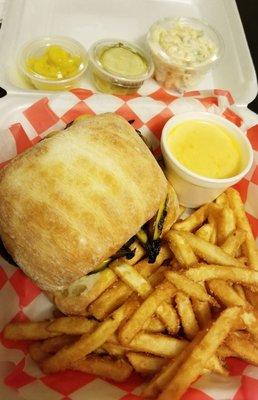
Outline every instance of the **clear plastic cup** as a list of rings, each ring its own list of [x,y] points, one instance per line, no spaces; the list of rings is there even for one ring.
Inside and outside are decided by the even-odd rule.
[[[211,27],[208,24],[197,19],[181,17],[179,18],[166,18],[158,21],[152,25],[147,34],[147,41],[150,48],[155,67],[155,79],[163,86],[167,89],[173,89],[180,92],[197,85],[214,65],[218,62],[222,55],[224,47],[223,41],[220,35]],[[176,31],[180,26],[185,29],[185,33]],[[193,28],[191,37],[188,28]]]
[[[212,201],[228,188],[241,180],[249,171],[253,162],[253,151],[249,141],[241,129],[226,119],[220,116],[206,112],[187,112],[175,116],[168,120],[163,129],[161,140],[161,147],[165,165],[165,173],[169,181],[173,186],[178,196],[180,204],[186,207],[195,208]],[[242,154],[242,169],[238,174],[229,178],[217,179],[202,176],[190,170],[178,161],[169,149],[167,140],[172,128],[186,121],[192,120],[198,120],[205,121],[219,125],[226,128],[228,132],[239,144]]]
[[[154,69],[153,63],[150,55],[135,44],[123,40],[115,39],[110,39],[108,40],[100,40],[92,45],[89,51],[90,64],[92,77],[94,83],[98,90],[105,93],[114,94],[130,94],[135,92],[142,86],[143,82],[152,76]],[[147,68],[145,72],[137,75],[121,73],[112,71],[105,67],[101,61],[101,57],[104,52],[119,45],[128,49],[133,53],[135,53],[141,57],[146,63]]]
[[[18,63],[18,69],[25,78],[30,83],[36,88],[42,90],[48,90],[52,91],[65,90],[75,87],[77,83],[85,71],[88,65],[88,59],[87,52],[81,44],[72,38],[60,36],[50,36],[36,39],[23,47],[18,54],[17,65]],[[67,78],[49,78],[39,74],[29,69],[27,64],[28,60],[34,57],[41,57],[49,46],[56,45],[60,46],[67,51],[73,56],[79,56],[81,60],[77,70],[75,74]]]

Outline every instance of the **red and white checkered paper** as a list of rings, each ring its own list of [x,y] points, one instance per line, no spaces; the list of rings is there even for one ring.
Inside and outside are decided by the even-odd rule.
[[[159,88],[143,97],[138,94],[131,96],[114,96],[94,93],[88,90],[78,89],[49,98],[45,97],[28,107],[20,107],[14,112],[15,118],[10,126],[0,130],[0,167],[4,166],[12,157],[35,144],[51,131],[64,128],[66,124],[72,121],[78,116],[85,113],[96,114],[109,111],[117,113],[129,120],[135,120],[133,125],[150,139],[157,154],[159,150],[159,141],[162,129],[167,120],[176,114],[188,111],[205,111],[222,115],[242,128],[246,133],[252,145],[255,155],[255,162],[250,172],[237,186],[245,205],[255,236],[258,235],[258,118],[256,124],[240,117],[234,110],[233,99],[228,92],[222,90],[188,92],[179,97],[173,96]],[[140,399],[139,395],[145,380],[136,374],[124,383],[117,383],[79,372],[69,371],[45,376],[28,356],[28,343],[20,343],[4,340],[1,332],[0,337],[0,375],[5,376],[0,391],[0,400],[24,399],[29,400],[133,400]],[[0,333],[8,322],[15,320],[41,320],[51,315],[52,305],[41,292],[20,270],[2,261],[0,271]],[[196,381],[183,397],[183,400],[258,400],[258,368],[236,359],[228,359],[227,363],[230,371],[230,377],[226,378],[214,375],[207,375]]]

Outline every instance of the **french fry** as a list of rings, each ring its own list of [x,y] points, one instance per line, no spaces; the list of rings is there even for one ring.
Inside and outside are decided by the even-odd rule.
[[[56,319],[51,322],[50,323],[47,328],[50,332],[58,332],[59,334],[76,335],[80,335],[92,332],[95,327],[96,327],[98,323],[94,320],[81,317],[71,316],[73,317],[63,317]]]
[[[120,344],[111,343],[112,342],[105,342],[102,346],[102,348],[104,351],[112,356],[118,357],[122,357],[124,356],[126,352],[130,351],[130,349],[120,345]]]
[[[157,309],[156,314],[164,324],[167,330],[171,335],[175,335],[178,333],[180,326],[180,322],[176,311],[172,304],[166,303],[164,300],[159,306]]]
[[[188,296],[192,298],[195,298],[201,301],[208,301],[212,303],[213,303],[213,300],[211,296],[209,296],[205,289],[203,285],[197,283],[192,281],[188,278],[182,274],[177,273],[172,271],[167,271],[165,275],[166,275],[166,277],[171,283],[175,285],[177,289],[182,291],[183,292]]]
[[[138,262],[144,257],[145,253],[145,251],[141,245],[136,240],[129,246],[131,250],[135,250],[135,252],[134,256],[130,259],[124,259],[125,262],[130,265],[134,265]]]
[[[221,246],[221,249],[225,252],[233,257],[236,257],[239,249],[244,242],[246,237],[246,235],[245,231],[239,229],[234,231],[226,238],[226,239]]]
[[[94,355],[92,355],[80,360],[72,363],[70,368],[74,370],[79,371],[90,374],[98,375],[104,378],[112,379],[114,381],[118,382],[122,382],[128,379],[132,372],[132,368],[130,364],[125,361],[120,359],[116,360],[112,360],[109,358],[102,357]]]
[[[34,342],[36,343],[32,343],[29,347],[29,354],[33,361],[34,361],[37,363],[41,363],[41,362],[49,357],[49,354],[42,349],[42,343],[40,342]]]
[[[104,346],[100,347],[93,352],[92,354],[95,355],[102,355],[107,356],[108,354],[108,352],[102,347]]]
[[[242,319],[243,318],[239,318],[236,323],[235,322],[234,329],[232,330],[237,331],[246,330],[246,328],[245,324]]]
[[[187,358],[191,353],[196,345],[201,341],[205,334],[205,331],[200,331],[195,337],[192,342],[186,344],[184,348],[179,352],[175,359],[170,360],[168,364],[162,370],[157,373],[144,389],[141,396],[148,398],[153,398],[157,396],[159,392],[160,392],[167,386],[178,370],[181,365]]]
[[[86,306],[96,299],[99,295],[117,280],[117,276],[113,273],[113,268],[117,267],[125,263],[133,265],[144,255],[144,251],[142,247],[135,241],[131,246],[135,251],[134,257],[127,261],[123,256],[123,258],[119,258],[110,263],[109,267],[104,270],[100,272],[95,274],[87,275],[77,280],[68,287],[68,296],[79,295],[85,298],[88,297],[88,303]]]
[[[86,299],[90,302],[94,299],[100,294],[101,294],[100,290],[105,289],[110,285],[114,283],[117,278],[110,268],[106,268],[106,269],[98,273],[84,276],[73,282],[67,289],[68,293],[68,297],[71,296],[81,296]],[[124,261],[121,259],[119,259],[110,264],[122,263]],[[106,285],[105,282],[109,282]],[[97,289],[100,287],[102,289]],[[87,303],[86,306],[87,308]]]
[[[87,316],[88,314],[87,310],[86,309],[88,302],[89,301],[83,297],[85,296],[68,296],[61,292],[55,292],[54,298],[54,302],[56,306],[57,307],[61,310],[63,314],[68,315],[76,315]]]
[[[240,258],[245,257],[245,261],[242,263],[247,264],[248,261],[247,256],[246,258],[243,254],[242,256],[242,248],[240,247],[236,252],[236,253],[235,257],[239,259]]]
[[[200,238],[189,232],[180,231],[180,235],[185,239],[192,248],[195,254],[207,262],[210,263],[225,265],[239,267],[243,266],[240,262],[231,256],[226,253],[219,247]]]
[[[173,224],[177,219],[179,215],[180,211],[177,196],[175,191],[172,185],[168,184],[167,199],[166,212],[166,216],[163,225],[161,236],[162,237],[170,230]]]
[[[194,312],[196,318],[199,326],[202,329],[206,328],[210,323],[212,318],[210,306],[208,302],[204,302],[194,299],[192,299],[192,305]]]
[[[244,245],[243,243],[244,252],[248,259],[248,263],[251,268],[258,270],[258,255],[255,240],[249,222],[245,213],[244,206],[241,199],[240,195],[234,188],[229,188],[226,192],[227,196],[230,206],[234,213],[236,221],[237,228],[242,229],[246,232],[246,239]]]
[[[245,295],[248,301],[254,308],[254,309],[258,311],[258,293],[256,293],[251,290],[247,288],[244,289]]]
[[[198,261],[193,251],[190,246],[187,242],[177,231],[173,230],[172,230],[167,233],[166,237],[167,241],[168,239],[169,245],[176,258],[181,265],[185,267],[189,267],[197,263]]]
[[[238,258],[245,257],[246,259],[244,263],[247,264],[248,261],[247,256],[246,258],[243,254],[242,256],[242,248],[240,247],[236,252],[236,253],[235,257]]]
[[[87,309],[88,305],[98,298],[101,294],[117,280],[117,276],[110,268],[106,268],[106,269],[98,273],[86,276],[75,282],[73,288],[70,295],[66,295],[61,292],[55,292],[54,300],[56,305],[64,314],[75,315],[80,315],[84,316],[88,315]],[[77,294],[77,290],[82,290],[82,287],[86,288],[79,294]],[[87,290],[87,286],[92,288]],[[91,287],[92,282],[94,282],[93,286]]]
[[[152,288],[149,282],[133,267],[125,263],[124,264],[120,264],[113,267],[112,268],[114,272],[118,275],[121,280],[129,286],[132,290],[136,291],[139,295],[143,297],[148,295],[152,290]]]
[[[101,320],[108,316],[112,312],[118,307],[121,306],[132,293],[133,291],[127,285],[122,282],[114,283],[114,286],[108,289],[94,302],[89,306],[89,311],[96,319]],[[145,279],[147,278],[157,270],[165,260],[171,257],[171,252],[167,246],[161,246],[160,252],[157,258],[155,263],[151,264],[145,259],[137,263],[135,266],[136,271],[140,273]]]
[[[236,353],[231,349],[224,343],[218,348],[216,355],[217,354],[220,359],[222,358],[222,359],[230,357],[238,357],[237,353]]]
[[[99,298],[90,305],[88,309],[90,314],[100,321],[107,317],[109,315],[117,308],[121,306],[129,297],[134,291],[124,283],[119,281],[114,284],[111,288],[107,289]]]
[[[209,223],[202,225],[195,233],[195,235],[208,242],[212,242],[213,232],[215,228]]]
[[[138,301],[132,300],[126,303],[113,313],[111,317],[99,324],[95,331],[90,334],[85,334],[76,342],[70,346],[62,349],[53,356],[49,358],[42,363],[42,368],[45,373],[51,373],[67,369],[74,362],[81,359],[95,350],[108,340],[111,335],[117,330],[122,321],[129,317],[134,312],[138,305]]]
[[[154,272],[148,277],[148,281],[153,288],[155,287],[163,281],[164,281],[165,275],[166,270],[167,272],[167,267],[165,266],[161,266]]]
[[[61,349],[63,347],[67,345],[69,345],[75,342],[80,337],[76,336],[62,335],[63,336],[59,336],[51,338],[45,339],[41,344],[42,351],[48,353],[55,353]]]
[[[194,230],[204,223],[208,215],[208,209],[209,205],[205,203],[205,205],[201,207],[183,221],[177,222],[173,225],[173,229],[178,230],[188,231],[189,232]]]
[[[190,353],[195,345],[196,345],[196,341],[201,341],[200,336],[196,336],[194,340],[186,346],[183,349],[175,359],[173,360],[166,361],[166,364],[164,364],[162,369],[157,370],[157,373],[147,386],[143,391],[142,396],[147,398],[151,397],[152,398],[157,396],[160,391],[162,391],[176,373],[179,367],[187,357]],[[228,371],[224,367],[218,357],[214,355],[208,361],[202,373],[210,372],[211,371],[224,376],[228,376]]]
[[[244,288],[239,284],[234,284],[233,286],[235,291],[246,303],[247,306],[249,304],[246,298]]]
[[[142,353],[128,352],[126,355],[130,363],[133,367],[135,371],[141,374],[146,375],[152,375],[159,371],[168,361],[166,358],[148,355],[144,353]]]
[[[136,335],[142,328],[145,322],[154,314],[161,303],[170,299],[176,292],[175,288],[171,284],[167,282],[159,285],[141,305],[132,316],[121,328],[119,332],[119,339],[123,345],[127,345]]]
[[[63,336],[58,336],[46,339],[40,342],[36,342],[31,344],[29,347],[29,353],[31,357],[35,362],[40,363],[44,360],[49,357],[50,354],[53,354],[60,350],[63,347],[73,343],[77,340],[78,340],[78,336],[74,336],[62,335]]]
[[[157,310],[157,315],[162,318],[160,320],[165,320],[167,329],[171,332],[177,333],[178,329],[178,320],[175,314],[172,309],[168,310],[169,306],[167,304],[163,304]],[[136,286],[138,293],[145,297],[151,287],[150,284],[154,286],[164,279],[164,271],[167,269],[164,267],[159,267],[149,278],[149,283],[145,280],[143,285],[139,291],[138,287],[136,282]],[[135,274],[130,275],[134,277],[132,278],[137,281],[139,273],[135,269]],[[128,290],[124,290],[123,286],[119,285],[118,290],[125,293],[129,293]],[[132,287],[135,281],[131,281],[131,285]],[[141,272],[143,273],[144,271],[142,268]],[[144,278],[140,275],[143,280]],[[144,283],[147,282],[147,285]],[[127,279],[129,278],[125,278],[125,280]]]
[[[212,228],[212,233],[210,239],[210,243],[215,244],[217,243],[217,235],[218,221],[221,210],[221,206],[220,208],[216,203],[210,203],[208,209],[208,221]]]
[[[79,338],[75,336],[61,335],[63,336],[59,336],[46,339],[44,341],[32,343],[29,347],[29,353],[31,357],[35,362],[40,363],[49,357],[51,353],[53,354],[58,351],[63,347],[70,344],[75,342],[75,341]]]
[[[168,332],[175,335],[178,331],[180,327],[180,325],[178,317],[176,311],[172,305],[172,304],[163,301],[159,306],[156,311],[156,316],[160,319],[161,323],[163,321]],[[168,269],[165,267],[160,267],[156,272],[149,277],[149,281],[153,287],[154,286],[155,286],[164,280],[164,272]]]
[[[252,310],[245,310],[242,314],[242,316],[241,316],[244,323],[248,332],[253,336],[256,342],[258,341],[258,314],[256,311]]]
[[[134,292],[124,282],[119,282],[109,289],[98,299],[89,308],[92,314],[96,318],[101,320],[105,317],[110,314],[110,312],[117,308],[126,301],[126,299]],[[140,272],[143,277],[148,279],[151,286],[155,286],[159,283],[164,279],[164,267],[160,267],[158,262],[155,264],[150,264],[145,260],[141,261],[143,262],[138,263],[135,267],[136,272]]]
[[[187,296],[182,292],[178,292],[175,297],[177,308],[178,313],[181,321],[184,332],[188,340],[189,339],[190,340],[194,338],[199,330],[199,327],[193,311],[192,305],[190,300],[188,296]]]
[[[152,317],[148,320],[147,320],[143,326],[143,330],[150,333],[159,333],[164,332],[166,328],[164,324],[158,317],[154,316],[155,317]]]
[[[248,261],[247,257],[243,256],[241,257],[237,257],[238,261],[242,263],[242,264],[247,266],[248,262]]]
[[[101,272],[83,277],[71,284],[68,289],[68,295],[61,292],[55,292],[54,300],[58,308],[66,314],[88,316],[87,307],[97,299],[105,290],[113,285],[117,280],[117,275],[112,270],[112,266],[122,264],[126,261],[127,264],[133,265],[141,259],[144,255],[145,251],[136,240],[130,247],[133,251],[135,248],[135,254],[133,258],[129,260],[122,258],[116,260],[110,264],[110,267]]]
[[[41,346],[43,351],[44,351],[47,353],[55,353],[61,349],[62,349],[62,347],[69,345],[75,342],[79,339],[79,336],[61,335],[63,336],[59,336],[52,338],[46,339],[42,342]]]
[[[225,241],[228,237],[228,236],[234,232],[236,228],[236,223],[234,213],[232,209],[228,207],[223,207],[218,215],[217,230],[217,241],[218,245],[220,245],[225,242]]]
[[[111,335],[108,340],[108,343],[112,343],[115,344],[120,345],[120,342],[119,341],[116,333],[115,333]]]
[[[234,306],[233,308],[229,308],[223,311],[216,321],[209,330],[199,344],[196,345],[187,359],[181,366],[165,390],[158,398],[158,400],[179,400],[184,393],[191,384],[191,383],[195,381],[202,372],[206,365],[208,360],[214,355],[219,347],[223,342],[231,330],[234,324],[239,317],[242,310]]]
[[[241,358],[246,361],[254,365],[258,366],[258,349],[252,342],[248,334],[247,335],[243,333],[237,332],[230,334],[226,340],[226,345]]]
[[[240,297],[231,285],[227,282],[223,280],[219,279],[217,279],[209,281],[208,285],[210,290],[222,304],[228,307],[236,306],[240,306],[244,307],[247,306],[247,302]]]
[[[228,372],[223,363],[226,357],[239,357],[258,366],[258,270],[254,266],[258,258],[251,230],[239,195],[231,188],[212,203],[204,205],[183,221],[179,220],[171,227],[176,213],[168,209],[168,219],[163,226],[161,251],[153,265],[143,258],[146,250],[136,241],[129,246],[136,251],[131,261],[123,257],[113,262],[104,271],[77,280],[65,291],[55,293],[54,297],[63,312],[72,314],[44,322],[9,324],[4,331],[4,336],[13,340],[37,340],[29,348],[32,359],[40,364],[44,373],[53,373],[68,369],[94,374],[121,382],[128,378],[133,370],[144,375],[155,375],[143,393],[147,397],[154,397],[158,400],[178,400],[192,382],[199,376],[211,371],[226,377]],[[212,323],[215,315],[219,315],[216,321]],[[99,320],[88,318],[89,314]],[[216,312],[209,304],[217,307]],[[181,213],[178,207],[176,214]]]
[[[49,319],[48,321],[34,322],[14,322],[7,325],[4,330],[3,333],[5,339],[14,340],[40,340],[60,335],[60,333],[48,331],[48,327],[51,322]]]
[[[175,356],[180,353],[180,351],[187,345],[187,341],[182,339],[178,339],[167,335],[141,332],[139,332],[130,343],[128,347],[130,347],[133,351],[150,353],[151,354],[166,358],[166,357],[170,358]]]
[[[180,271],[182,268],[177,259],[174,257],[171,262],[170,265],[171,269],[175,271]]]
[[[207,363],[202,373],[205,373],[207,370],[207,373],[212,372],[216,373],[223,376],[227,376],[229,375],[229,371],[225,367],[223,364],[223,363],[220,358],[216,355],[213,355],[207,362]]]
[[[216,198],[215,203],[222,208],[225,207],[229,206],[229,205],[226,193],[224,192]]]
[[[199,264],[195,267],[190,269],[185,272],[186,276],[196,282],[205,281],[216,279],[228,280],[234,283],[240,283],[245,286],[251,286],[258,287],[258,271],[250,270],[252,269],[234,267],[218,265],[213,265]]]

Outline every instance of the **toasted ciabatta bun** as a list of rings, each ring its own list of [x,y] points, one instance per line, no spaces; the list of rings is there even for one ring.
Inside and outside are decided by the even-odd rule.
[[[29,277],[43,289],[52,291],[65,289],[72,282],[93,270],[104,260],[113,254],[139,230],[141,226],[153,216],[167,193],[167,180],[152,154],[133,128],[123,117],[110,113],[89,117],[74,123],[71,127],[43,140],[8,164],[0,173],[0,235],[8,252]]]

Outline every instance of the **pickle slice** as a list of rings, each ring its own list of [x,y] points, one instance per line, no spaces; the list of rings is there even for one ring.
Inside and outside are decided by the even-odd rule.
[[[142,229],[136,234],[137,239],[144,245],[146,245],[148,241],[148,237],[146,232]]]
[[[166,197],[164,201],[161,204],[158,211],[157,216],[155,220],[153,225],[154,229],[153,238],[154,241],[160,238],[162,231],[164,223],[167,213],[167,209],[168,197]]]
[[[107,48],[100,56],[99,60],[104,68],[109,72],[126,76],[131,77],[137,76],[143,74],[147,72],[147,64],[143,57],[138,53],[120,43],[112,47]]]

